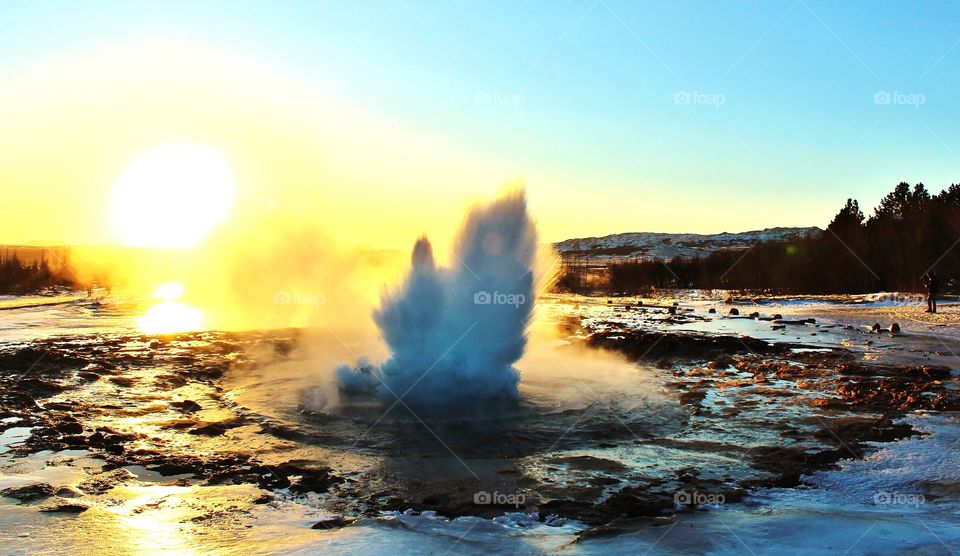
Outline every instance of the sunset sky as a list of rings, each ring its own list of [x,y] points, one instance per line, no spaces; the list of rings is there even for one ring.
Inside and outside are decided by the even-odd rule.
[[[544,240],[632,231],[713,232],[826,224],[849,195],[870,208],[899,181],[922,181],[935,190],[960,180],[960,123],[956,104],[960,72],[960,3],[778,1],[742,2],[421,2],[405,0],[378,2],[4,2],[0,7],[0,176],[4,202],[0,242],[124,243],[114,216],[118,182],[131,163],[165,145],[196,145],[215,153],[212,164],[225,163],[236,188],[223,221],[242,227],[243,217],[282,214],[311,221],[342,244],[405,249],[419,233],[448,234],[471,201],[492,196],[506,183],[524,181]],[[174,212],[193,197],[183,187],[157,194],[157,210]]]

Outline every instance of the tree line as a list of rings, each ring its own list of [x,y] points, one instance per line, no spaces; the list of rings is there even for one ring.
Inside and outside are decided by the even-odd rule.
[[[669,287],[768,291],[774,293],[858,293],[878,291],[922,291],[921,277],[930,269],[939,275],[942,289],[955,289],[954,278],[960,276],[960,184],[954,184],[932,196],[921,182],[914,186],[901,182],[881,200],[870,217],[866,218],[856,199],[849,199],[824,232],[789,241],[769,241],[757,243],[748,250],[721,250],[702,257],[629,261],[610,265],[602,289],[609,293],[638,293],[648,289]]]
[[[9,256],[0,257],[0,294],[18,294],[33,293],[52,286],[77,287],[77,281],[69,271],[61,269],[53,269],[47,260],[42,258],[38,261],[28,262],[22,261],[16,253]]]

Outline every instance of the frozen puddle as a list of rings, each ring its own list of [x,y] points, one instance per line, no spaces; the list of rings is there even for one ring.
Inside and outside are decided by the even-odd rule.
[[[12,427],[0,433],[0,452],[5,451],[14,445],[22,442],[29,438],[32,430],[32,427]],[[7,418],[10,419],[19,419],[17,418]]]

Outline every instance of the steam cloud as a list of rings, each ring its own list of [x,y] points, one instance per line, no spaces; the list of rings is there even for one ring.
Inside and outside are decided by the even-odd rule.
[[[439,267],[435,264],[432,247],[425,236],[417,241],[412,252],[412,267],[400,288],[382,294],[381,307],[372,314],[390,351],[389,359],[378,367],[362,359],[353,367],[341,364],[335,372],[339,388],[345,394],[372,393],[391,405],[399,397],[411,408],[429,413],[475,411],[493,402],[514,401],[519,398],[519,372],[512,366],[524,352],[534,299],[534,268],[537,244],[535,227],[528,214],[524,192],[518,191],[503,196],[489,205],[474,207],[468,214],[456,240],[450,268]]]

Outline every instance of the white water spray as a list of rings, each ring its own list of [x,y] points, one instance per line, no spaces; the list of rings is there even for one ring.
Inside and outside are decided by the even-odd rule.
[[[425,236],[416,242],[412,255],[412,267],[403,284],[397,289],[383,294],[380,308],[372,314],[390,351],[389,359],[378,368],[361,359],[354,368],[343,364],[335,370],[340,390],[346,394],[375,393],[388,404],[395,404],[398,397],[412,409],[431,413],[482,411],[485,405],[518,399],[519,372],[512,366],[523,354],[535,295],[533,274],[537,247],[536,230],[527,212],[525,194],[519,191],[504,196],[487,206],[474,207],[468,214],[456,241],[450,268],[437,267],[431,246]]]

